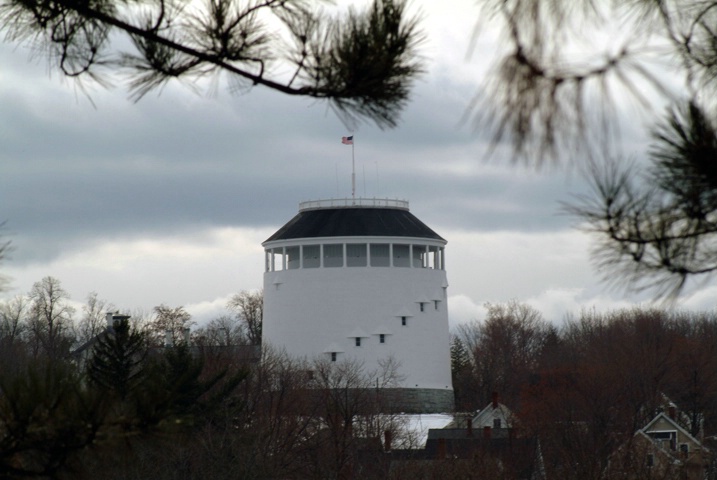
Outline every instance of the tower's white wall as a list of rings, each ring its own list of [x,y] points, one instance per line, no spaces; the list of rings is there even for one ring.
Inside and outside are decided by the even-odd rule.
[[[363,362],[366,373],[378,369],[378,361],[392,355],[400,364],[400,374],[405,377],[401,385],[408,388],[452,389],[446,291],[446,274],[444,270],[423,268],[373,267],[341,267],[270,271],[264,273],[264,316],[263,337],[266,344],[282,349],[292,356],[311,358],[330,355],[325,351],[333,344],[342,350],[337,359],[352,358]],[[358,330],[367,334],[360,347],[355,346],[355,339],[351,335]],[[402,327],[400,316],[408,312],[407,325]],[[378,332],[387,333],[385,343],[380,344]],[[420,311],[419,302],[426,302],[424,312]],[[435,308],[434,300],[438,300],[438,309]],[[396,238],[383,240],[396,242]]]

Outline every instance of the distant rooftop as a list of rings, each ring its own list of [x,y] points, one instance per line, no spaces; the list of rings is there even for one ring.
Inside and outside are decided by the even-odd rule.
[[[368,198],[342,198],[301,202],[299,208],[299,213],[269,238],[266,242],[292,239],[326,237],[352,237],[369,236],[392,237],[411,237],[432,239],[446,241],[411,213],[406,200]]]

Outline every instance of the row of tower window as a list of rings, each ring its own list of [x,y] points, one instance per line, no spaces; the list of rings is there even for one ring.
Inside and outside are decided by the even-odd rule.
[[[366,344],[363,339],[367,337],[353,337],[355,347],[360,347]],[[388,334],[377,334],[380,344],[386,344],[386,338]],[[338,353],[344,353],[342,352],[328,352],[330,355],[332,361],[337,361],[337,357]],[[404,326],[406,325],[405,321],[405,317],[402,317]]]
[[[361,347],[364,343],[363,339],[369,337],[362,337],[359,336],[355,337],[348,337],[354,339],[354,347]],[[399,316],[401,326],[407,327],[408,323],[408,315]],[[385,344],[388,334],[384,333],[379,333],[381,334],[377,334],[380,344]],[[337,361],[337,354],[343,352],[325,352],[330,354],[331,361]],[[425,312],[425,305],[429,302],[419,302],[421,312]],[[433,303],[435,310],[439,310],[439,301],[434,299]]]
[[[271,248],[265,250],[265,271],[274,271],[307,268],[329,268],[352,267],[393,267],[445,269],[445,255],[443,247],[424,245],[380,243],[337,243],[294,246]]]

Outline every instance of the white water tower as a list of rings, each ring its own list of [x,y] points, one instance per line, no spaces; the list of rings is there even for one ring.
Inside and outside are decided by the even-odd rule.
[[[411,213],[405,200],[349,198],[304,202],[300,204],[299,213],[262,244],[265,251],[263,342],[296,357],[309,359],[323,356],[331,361],[354,359],[362,363],[366,372],[378,369],[380,360],[391,356],[400,363],[399,371],[402,381],[399,389],[393,389],[407,411],[426,412],[447,412],[453,409],[447,305],[447,283],[445,267],[445,240]]]

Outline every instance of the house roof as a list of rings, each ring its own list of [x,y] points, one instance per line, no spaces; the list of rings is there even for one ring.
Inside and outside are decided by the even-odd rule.
[[[487,439],[480,437],[466,437],[464,433],[461,438],[436,437],[428,440],[425,448],[421,450],[393,450],[388,455],[390,459],[390,470],[397,472],[410,473],[410,466],[417,468],[416,472],[421,472],[434,461],[438,459],[450,459],[452,466],[457,462],[461,463],[466,467],[470,467],[478,456],[483,459],[492,458],[498,464],[503,466],[505,475],[511,478],[530,479],[537,479],[544,478],[544,474],[539,443],[536,438],[495,438]]]
[[[514,419],[513,412],[505,405],[497,401],[497,407],[493,408],[493,402],[490,402],[485,408],[467,416],[464,415],[459,417],[457,416],[445,427],[446,429],[461,428],[466,418],[471,418],[471,423],[476,427],[477,427],[486,420],[492,420],[496,412],[506,419],[509,427],[512,425]]]
[[[490,404],[476,414],[473,418],[473,423],[477,425],[483,422],[488,418],[493,418],[495,413],[498,412],[509,422],[512,417],[512,411],[505,405],[499,402],[498,402],[496,407],[493,407],[492,401]]]
[[[666,421],[684,436],[690,440],[690,441],[699,446],[704,450],[709,451],[705,446],[678,423],[668,415],[662,412],[657,415],[643,428],[639,431],[645,434],[649,434],[651,431],[655,431],[651,428],[661,420]]]
[[[383,208],[345,207],[343,208],[327,208],[301,211],[264,242],[302,238],[379,236],[392,237],[413,237],[446,241],[406,209]]]

